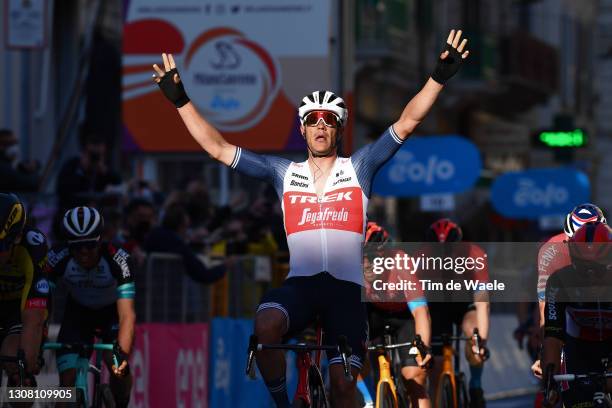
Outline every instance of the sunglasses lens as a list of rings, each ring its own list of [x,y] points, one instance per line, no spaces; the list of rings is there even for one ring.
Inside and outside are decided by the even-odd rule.
[[[75,243],[69,244],[69,248],[74,251],[77,251],[85,249],[85,250],[89,250],[93,249],[97,247],[98,243],[97,241],[87,241],[85,242]]]
[[[339,123],[338,118],[334,113],[327,111],[311,111],[305,118],[305,125],[310,126],[316,126],[322,119],[324,123],[327,127],[337,127]]]

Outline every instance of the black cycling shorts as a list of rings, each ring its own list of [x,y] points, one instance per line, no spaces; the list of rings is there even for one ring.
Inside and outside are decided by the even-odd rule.
[[[270,308],[274,308],[283,312],[288,322],[288,331],[285,336],[295,336],[303,331],[319,317],[324,334],[323,343],[329,345],[336,345],[338,336],[343,335],[347,338],[348,345],[352,348],[351,365],[361,369],[365,355],[368,332],[367,318],[365,304],[361,302],[361,287],[352,282],[337,279],[325,271],[315,275],[306,277],[293,277],[286,279],[281,287],[270,290],[262,299],[257,312]],[[340,364],[341,360],[338,351],[326,352],[330,364]]]
[[[455,334],[453,330],[453,325],[457,326],[457,334],[462,335],[462,325],[463,319],[466,313],[475,309],[474,303],[462,302],[445,303],[441,302],[433,302],[428,303],[432,324],[432,342],[438,342],[440,336],[444,334],[451,335]],[[441,355],[441,345],[434,345],[432,348],[432,355]]]
[[[10,301],[6,301],[0,302],[0,346],[7,335],[21,334],[22,330],[21,313],[21,300],[12,300]]]
[[[564,352],[566,368],[566,372],[570,374],[583,374],[591,372],[600,372],[602,369],[601,359],[609,356],[612,352],[612,340],[602,341],[603,342],[585,341],[566,336],[566,340],[563,348]],[[579,408],[592,406],[593,395],[596,390],[593,383],[585,384],[573,382],[569,382],[569,389],[565,390],[562,394],[563,403],[566,408]]]
[[[82,343],[89,344],[93,343],[96,337],[101,339],[103,343],[111,343],[116,340],[118,332],[118,318],[117,307],[115,303],[104,307],[100,309],[92,309],[79,304],[69,295],[66,302],[65,310],[57,340],[57,342],[64,343]],[[77,355],[64,350],[57,351],[58,365],[59,372],[75,367]]]
[[[370,304],[368,306],[368,318],[370,331],[369,334],[371,339],[381,338],[385,333],[385,326],[389,326],[395,342],[400,343],[406,343],[414,340],[416,335],[415,328],[415,321],[410,311],[406,307],[406,311],[398,312],[392,312],[381,310]],[[409,366],[418,366],[414,356],[409,355],[410,347],[400,347],[398,351],[402,367]],[[376,367],[377,363],[372,366]]]

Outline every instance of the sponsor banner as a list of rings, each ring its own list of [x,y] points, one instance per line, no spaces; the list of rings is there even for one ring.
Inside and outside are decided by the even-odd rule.
[[[124,28],[123,83],[124,149],[153,152],[168,151],[200,151],[201,147],[189,135],[174,107],[167,101],[151,79],[153,62],[161,66],[161,52],[172,53],[189,97],[199,110],[230,142],[249,149],[272,151],[304,148],[297,117],[297,106],[304,95],[318,89],[329,89],[331,76],[329,64],[329,26],[331,3],[327,1],[303,0],[287,3],[281,0],[257,0],[216,4],[201,0],[183,0],[178,3],[167,0],[126,0],[126,19]],[[312,21],[326,22],[313,29]]]
[[[253,330],[253,320],[244,319],[215,318],[211,324],[211,355],[210,378],[210,406],[217,408],[236,408],[240,407],[249,408],[265,408],[275,406],[258,370],[256,370],[256,379],[250,379],[245,373],[248,342]],[[293,353],[286,353],[287,369],[286,376],[289,395],[293,395],[297,382],[295,359]]]
[[[537,219],[543,216],[567,214],[572,208],[581,203],[589,201],[590,195],[590,184],[587,175],[580,171],[569,168],[553,168],[549,169],[535,169],[526,171],[506,173],[496,179],[491,189],[491,195],[492,203],[496,211],[508,218],[514,218]]]
[[[131,356],[130,366],[134,377],[130,406],[135,408],[176,407],[208,407],[208,355],[209,339],[208,324],[137,324],[135,336],[134,350]]]
[[[534,243],[469,243],[465,242],[443,243],[405,243],[395,242],[386,244],[382,249],[376,244],[366,244],[364,248],[364,286],[362,296],[363,301],[381,304],[383,309],[392,309],[393,305],[384,303],[395,303],[403,305],[425,299],[429,302],[470,302],[487,299],[493,302],[531,302],[536,300],[538,288],[546,288],[552,276],[556,276],[557,301],[568,302],[583,302],[612,301],[612,290],[601,282],[609,282],[611,273],[609,267],[612,263],[612,245],[607,243],[581,244],[560,242]],[[578,254],[583,259],[590,259],[594,262],[574,261],[572,266],[571,253]]]
[[[407,140],[396,154],[378,172],[373,183],[373,193],[385,196],[417,196],[425,194],[456,193],[470,189],[479,178],[482,165],[479,151],[472,142],[460,136],[428,136],[426,137],[412,137]]]

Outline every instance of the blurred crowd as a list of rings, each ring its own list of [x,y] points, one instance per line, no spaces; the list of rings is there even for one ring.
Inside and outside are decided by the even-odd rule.
[[[232,255],[272,255],[287,250],[286,239],[283,228],[280,204],[273,189],[262,184],[261,194],[254,201],[246,203],[247,198],[243,195],[236,195],[227,206],[217,206],[210,196],[208,187],[201,176],[185,180],[177,180],[174,191],[162,192],[151,182],[139,179],[126,180],[110,167],[106,141],[94,134],[83,132],[79,141],[79,154],[62,162],[55,186],[55,214],[48,228],[38,225],[54,241],[60,239],[60,224],[64,213],[67,209],[80,205],[92,206],[100,210],[105,222],[104,239],[122,246],[130,252],[137,263],[141,267],[148,252],[163,252],[174,253],[182,256],[188,274],[199,282],[211,282],[222,276],[222,271],[204,267],[198,256],[222,257]],[[17,140],[10,130],[0,130],[0,179],[2,183],[0,191],[22,193],[34,198],[25,201],[35,201],[40,177],[40,164],[17,162],[17,154],[11,152],[18,150]]]

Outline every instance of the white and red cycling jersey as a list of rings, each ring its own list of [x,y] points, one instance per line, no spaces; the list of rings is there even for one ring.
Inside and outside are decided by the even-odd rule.
[[[539,301],[544,302],[546,299],[546,285],[549,277],[555,272],[571,264],[571,259],[569,253],[568,247],[565,242],[568,239],[566,233],[561,233],[552,237],[540,247],[538,254],[538,277],[537,292]]]
[[[372,180],[376,172],[399,148],[403,142],[390,126],[378,140],[363,147],[350,157],[338,157],[330,172],[321,196],[317,195],[308,161],[298,163],[279,157],[257,154],[237,147],[231,167],[247,175],[266,180],[273,184],[281,200],[290,258],[290,271],[288,277],[311,276],[324,271],[328,272],[336,278],[363,285],[362,249],[366,223],[366,213]]]

